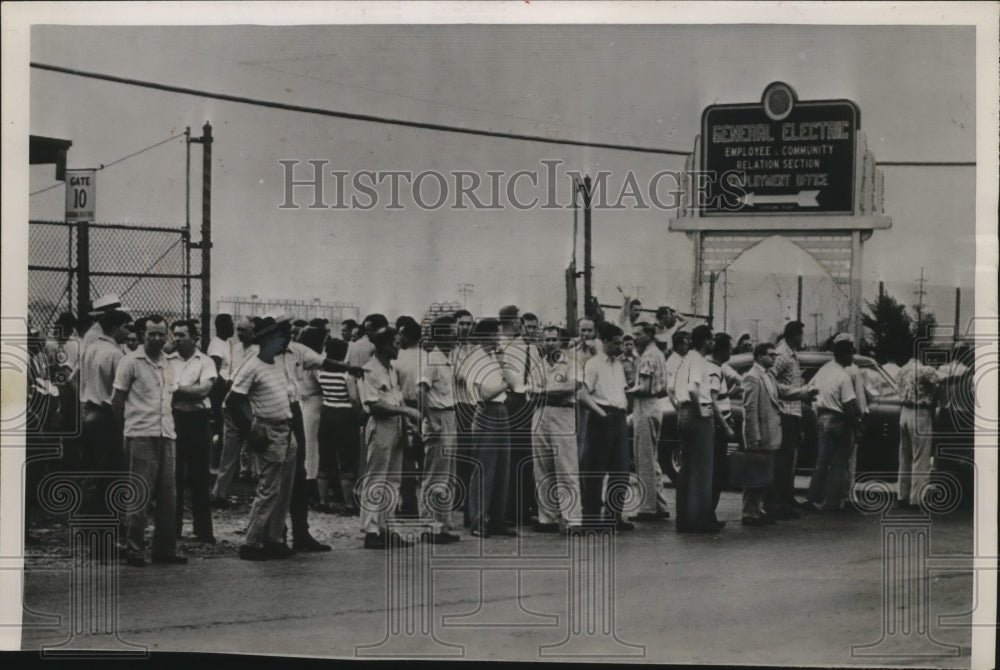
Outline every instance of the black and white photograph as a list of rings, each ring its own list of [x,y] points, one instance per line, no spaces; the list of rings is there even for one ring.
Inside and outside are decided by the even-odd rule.
[[[983,668],[995,667],[997,563],[997,257],[1000,12],[998,3],[524,2],[5,3],[3,7],[2,436],[0,649],[26,661],[69,662],[475,661],[746,666]]]

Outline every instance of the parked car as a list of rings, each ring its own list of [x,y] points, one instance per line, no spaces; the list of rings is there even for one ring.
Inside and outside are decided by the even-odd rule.
[[[901,403],[895,382],[872,358],[856,355],[854,360],[863,377],[869,412],[864,422],[863,431],[857,454],[857,473],[873,472],[888,481],[895,481],[898,467],[899,421]],[[659,444],[659,460],[662,468],[674,483],[681,466],[676,411],[669,398],[662,398],[663,420]],[[803,409],[803,426],[804,440],[799,452],[796,469],[799,474],[810,474],[815,463],[817,451],[816,417],[811,407],[805,405]],[[830,352],[800,351],[797,355],[804,379],[807,384],[817,370],[833,358]],[[732,410],[737,441],[730,443],[730,450],[742,447],[742,433],[743,413],[740,393],[738,389],[732,396]],[[732,357],[728,364],[740,374],[747,372],[753,364],[752,354],[740,354]]]

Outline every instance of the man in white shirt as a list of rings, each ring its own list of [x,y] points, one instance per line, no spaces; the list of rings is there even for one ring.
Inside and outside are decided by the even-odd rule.
[[[224,509],[229,507],[228,496],[231,485],[239,470],[250,476],[251,462],[255,458],[246,447],[247,435],[241,432],[229,412],[223,411],[223,440],[216,480],[212,490],[212,506]],[[253,324],[249,317],[243,317],[236,323],[236,340],[230,339],[227,350],[231,352],[230,367],[228,371],[227,387],[231,386],[236,377],[245,365],[257,355],[259,348],[253,343],[255,336]]]
[[[845,475],[852,445],[862,429],[854,383],[846,368],[853,364],[854,346],[850,340],[842,340],[835,343],[833,349],[834,358],[819,369],[809,384],[819,390],[815,401],[818,436],[818,454],[808,492],[808,499],[819,511],[834,512],[840,509],[842,480]]]
[[[400,348],[397,357],[393,363],[399,377],[404,404],[414,409],[419,409],[420,394],[419,389],[422,362],[421,357],[424,353],[421,342],[423,332],[421,326],[412,316],[399,316],[396,322],[396,328],[399,334]],[[407,447],[404,451],[400,492],[400,505],[399,516],[406,518],[416,518],[419,514],[419,505],[417,497],[424,454],[424,445],[419,429],[419,424],[408,425]]]
[[[208,396],[216,377],[216,367],[212,360],[196,348],[198,333],[195,320],[179,320],[170,325],[176,351],[166,356],[178,386],[173,395],[172,407],[176,436],[176,535],[182,536],[185,480],[190,484],[193,533],[201,542],[215,544],[212,523],[209,490],[209,455],[211,439],[209,418],[210,406]]]
[[[459,541],[459,536],[449,532],[452,528],[451,519],[454,500],[458,489],[456,477],[456,457],[458,426],[455,410],[454,373],[450,360],[451,349],[455,340],[455,319],[450,316],[440,316],[431,324],[432,347],[419,367],[419,406],[423,417],[422,428],[425,452],[421,493],[421,512],[423,517],[432,519],[435,525],[435,532],[426,534],[423,540],[439,544]]]
[[[582,381],[585,364],[587,360],[598,353],[600,347],[596,338],[596,328],[594,320],[588,317],[581,317],[577,323],[578,337],[571,342],[567,354],[570,361],[574,367],[578,376]],[[586,429],[589,409],[582,403],[577,403],[577,429],[578,459],[582,461],[586,447],[587,441]]]
[[[676,489],[676,530],[680,533],[709,533],[718,531],[724,523],[715,521],[712,506],[713,452],[715,425],[715,412],[709,372],[705,357],[711,352],[715,343],[710,326],[703,325],[695,328],[691,335],[691,349],[683,359],[675,375],[674,392],[678,402],[677,412],[683,462]]]
[[[581,468],[584,523],[592,525],[600,522],[602,511],[601,496],[604,477],[608,477],[605,502],[616,530],[633,530],[635,525],[623,519],[623,502],[627,493],[629,477],[629,447],[626,414],[627,408],[626,385],[624,369],[618,357],[621,351],[623,331],[613,324],[603,323],[600,332],[602,352],[590,358],[584,367],[584,382],[580,398],[590,411],[588,419],[588,442]]]
[[[665,383],[668,396],[675,408],[680,402],[676,396],[674,390],[674,382],[676,374],[682,362],[690,349],[690,333],[686,331],[676,331],[672,337],[672,349],[666,359],[665,366]]]
[[[528,523],[532,511],[536,508],[533,476],[532,453],[532,422],[535,406],[534,399],[528,392],[538,372],[541,356],[529,333],[537,333],[538,319],[532,312],[520,315],[517,306],[510,305],[500,309],[502,363],[515,381],[508,393],[506,402],[510,424],[510,438],[511,442],[509,486],[506,515],[508,524],[520,526]]]

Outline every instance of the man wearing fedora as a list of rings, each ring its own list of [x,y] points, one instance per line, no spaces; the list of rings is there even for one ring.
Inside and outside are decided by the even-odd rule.
[[[90,512],[100,514],[107,513],[104,493],[109,483],[106,473],[125,470],[125,463],[122,448],[122,428],[112,409],[113,386],[117,369],[125,354],[121,347],[126,340],[131,319],[115,296],[107,296],[95,302],[96,309],[90,314],[97,319],[85,337],[80,362],[80,398],[82,413],[82,449],[81,460],[86,471],[105,474],[104,478],[96,478],[86,484],[85,505]]]
[[[296,446],[292,429],[292,414],[284,370],[274,362],[285,346],[287,341],[274,316],[265,316],[255,327],[255,340],[259,348],[257,354],[246,362],[234,376],[232,389],[226,401],[226,408],[241,433],[248,435],[250,448],[258,455],[261,467],[255,498],[249,516],[244,542],[239,551],[239,557],[244,560],[263,560],[288,557],[295,552],[284,543],[273,519],[279,512],[282,485],[291,485],[292,479],[286,475],[295,467]]]

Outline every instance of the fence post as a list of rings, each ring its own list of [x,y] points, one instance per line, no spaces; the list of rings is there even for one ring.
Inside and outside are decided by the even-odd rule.
[[[77,230],[77,266],[76,270],[77,288],[77,314],[81,315],[90,309],[90,267],[89,236],[89,222],[85,221],[76,222]]]
[[[211,124],[207,122],[203,128],[203,179],[201,249],[202,255],[201,278],[201,290],[202,294],[201,309],[202,349],[207,350],[211,334],[211,194],[211,167],[213,138]]]

